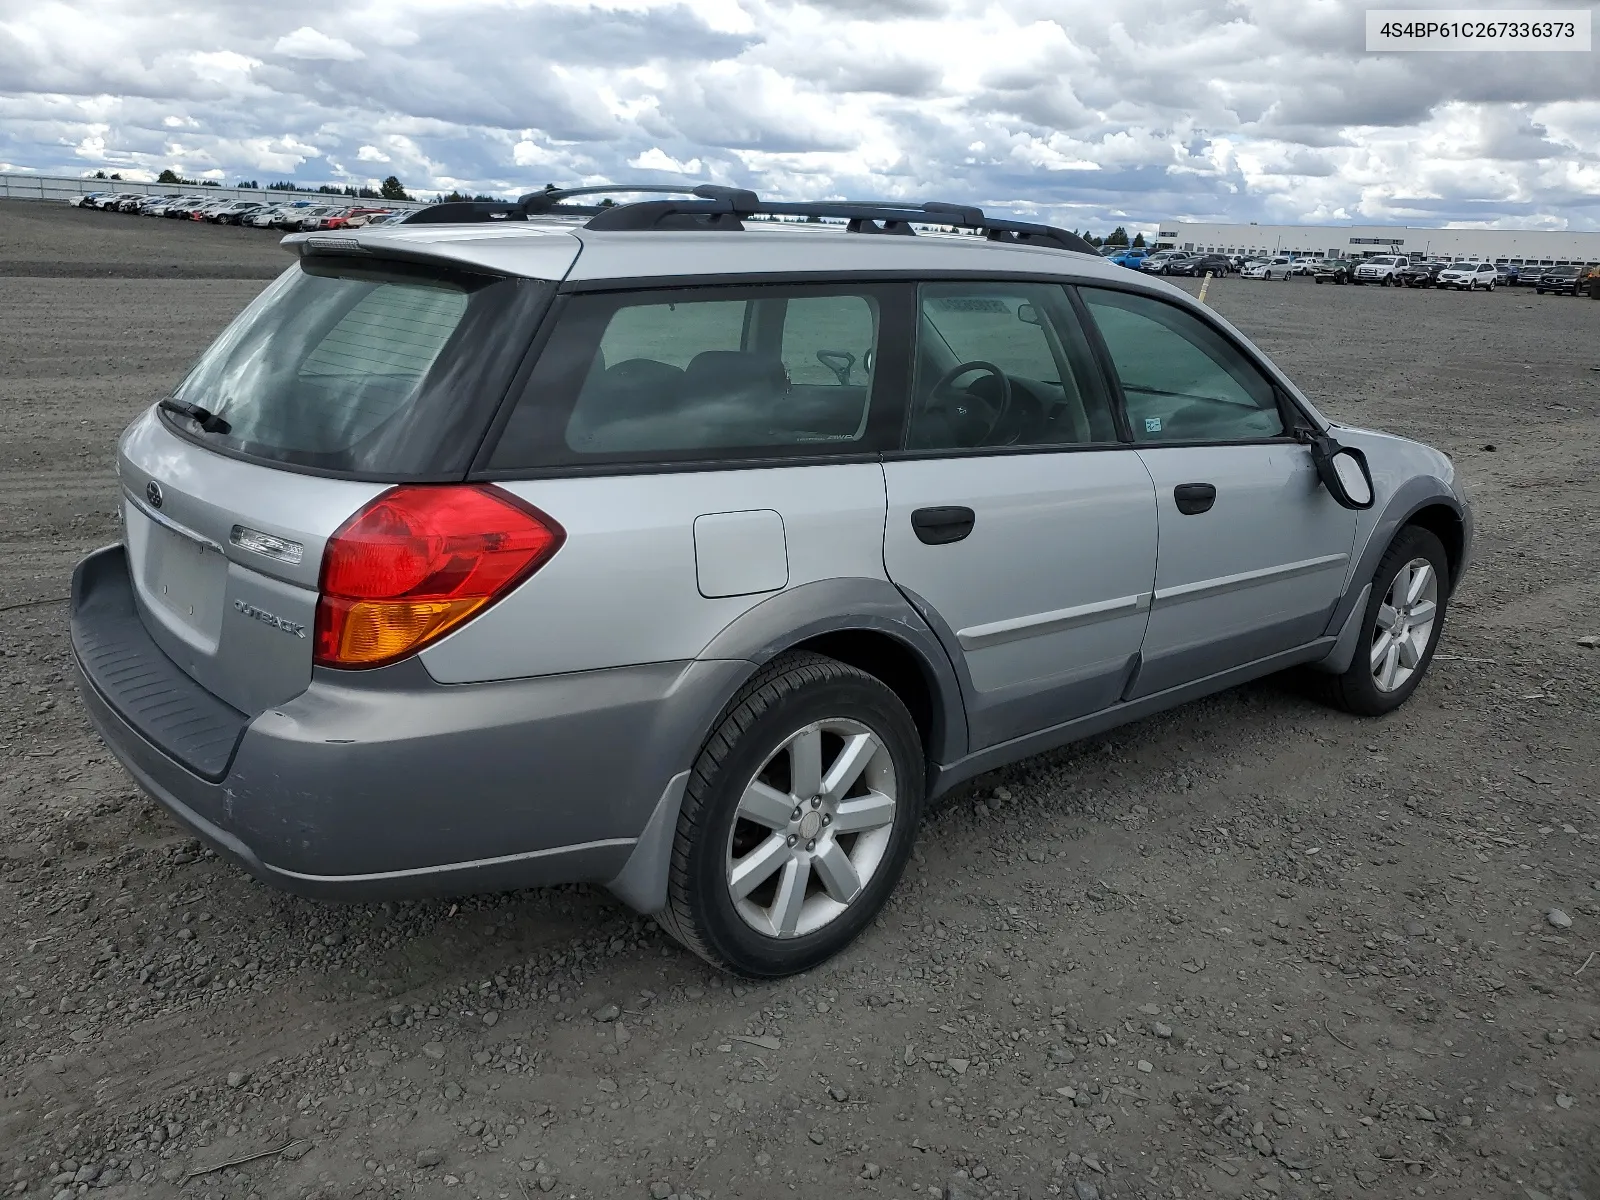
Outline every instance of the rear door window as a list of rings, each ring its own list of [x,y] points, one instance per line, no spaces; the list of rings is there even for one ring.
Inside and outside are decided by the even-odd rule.
[[[1113,413],[1097,384],[1091,353],[1064,289],[1058,285],[1024,282],[925,283],[919,290],[917,349],[906,448],[919,451],[1103,443],[1118,440]]]
[[[883,449],[883,431],[894,425],[893,401],[877,383],[886,309],[897,288],[880,285],[775,285],[574,295],[569,297],[489,459],[490,471],[586,464],[838,455]]]
[[[553,291],[553,285],[435,268],[331,258],[304,259],[267,288],[206,351],[174,393],[175,399],[208,411],[226,424],[207,430],[190,418],[163,409],[162,418],[180,431],[218,450],[331,473],[402,478],[465,470]]]

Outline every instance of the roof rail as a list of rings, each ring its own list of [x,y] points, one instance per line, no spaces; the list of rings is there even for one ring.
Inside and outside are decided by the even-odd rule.
[[[433,204],[414,209],[395,224],[448,223],[463,223],[494,220],[521,220],[525,218],[514,203],[483,201],[466,201]]]
[[[948,226],[977,231],[990,241],[1045,246],[1094,255],[1096,249],[1073,232],[1048,225],[990,216],[979,207],[943,202],[849,201],[790,202],[764,200],[751,190],[710,184],[676,185],[615,183],[565,188],[550,187],[523,195],[517,202],[463,202],[432,205],[409,214],[402,223],[436,223],[526,219],[541,215],[587,216],[586,229],[626,231],[685,229],[743,229],[742,218],[756,216],[793,216],[842,220],[850,233],[912,235],[914,225]],[[619,193],[661,194],[685,198],[600,206],[566,204],[572,198]]]
[[[642,193],[680,195],[697,194],[697,186],[692,184],[673,185],[611,183],[606,184],[564,188],[558,188],[551,185],[539,191],[523,194],[516,203],[526,217],[560,211],[557,206],[574,197],[625,193]],[[575,211],[592,206],[567,206],[567,211]]]
[[[746,190],[703,185],[692,190],[693,199],[645,202],[611,207],[592,217],[584,227],[595,230],[635,231],[671,228],[732,228],[748,216],[799,216],[845,220],[848,232],[913,235],[913,225],[949,226],[976,230],[992,241],[1045,246],[1096,255],[1094,248],[1075,233],[1049,225],[988,216],[978,207],[940,202],[840,201],[808,202],[767,201]]]
[[[557,189],[554,185],[522,195],[516,202],[492,201],[469,201],[437,203],[417,209],[397,223],[468,223],[482,221],[523,220],[540,215],[593,216],[613,206],[564,204],[569,198],[624,193],[694,194],[697,185],[604,184]]]

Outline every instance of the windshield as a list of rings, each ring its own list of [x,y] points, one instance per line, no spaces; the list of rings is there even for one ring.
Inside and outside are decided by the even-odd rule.
[[[1393,265],[1397,260],[1391,257],[1380,256],[1370,260],[1373,265]]]
[[[279,277],[213,342],[172,395],[174,400],[206,410],[228,424],[225,432],[206,432],[198,422],[163,411],[163,419],[202,443],[252,457],[339,473],[398,475],[465,470],[491,411],[529,340],[531,320],[513,320],[520,308],[543,307],[551,290],[549,284],[398,264],[382,265],[336,258],[306,258]]]
[[[1456,262],[1450,264],[1447,269],[1453,271],[1471,271],[1475,270],[1475,264],[1464,262]]]

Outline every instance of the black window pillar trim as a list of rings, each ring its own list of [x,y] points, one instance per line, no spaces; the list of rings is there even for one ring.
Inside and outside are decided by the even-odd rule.
[[[1110,352],[1077,285],[1067,287],[1070,305],[1083,328],[1094,359],[1099,369],[1103,386],[1110,400],[1119,440],[1130,446],[1135,444],[1130,418],[1127,413],[1126,398]]]
[[[503,391],[492,418],[486,427],[466,476],[467,481],[483,478],[496,445],[543,351],[559,321],[561,313],[569,303],[568,293],[558,287],[550,302],[545,308],[514,373]]]

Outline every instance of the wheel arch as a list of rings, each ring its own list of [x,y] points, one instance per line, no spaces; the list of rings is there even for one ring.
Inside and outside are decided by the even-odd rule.
[[[1444,546],[1450,573],[1449,588],[1452,592],[1465,564],[1466,548],[1466,529],[1459,508],[1440,501],[1423,505],[1415,511],[1395,530],[1396,534],[1407,525],[1417,525],[1434,534]]]
[[[936,764],[957,761],[967,753],[967,722],[958,676],[936,634],[891,582],[866,578],[819,581],[783,591],[750,609],[724,628],[700,653],[699,660],[737,661],[743,666],[726,681],[714,704],[707,704],[698,723],[699,736],[679,755],[679,771],[668,780],[622,871],[605,886],[634,910],[651,915],[665,907],[672,846],[690,770],[721,718],[752,676],[776,656],[797,648],[821,653],[874,675],[905,701],[923,739],[930,780]]]
[[[1437,535],[1445,548],[1451,576],[1449,583],[1452,592],[1469,559],[1472,531],[1470,514],[1442,481],[1420,475],[1407,481],[1390,498],[1365,535],[1343,596],[1334,608],[1324,634],[1340,639],[1332,655],[1314,665],[1324,671],[1341,672],[1348,663],[1339,664],[1344,652],[1352,645],[1348,627],[1357,608],[1365,604],[1372,578],[1382,558],[1402,530],[1413,524]]]
[[[882,579],[837,579],[812,583],[782,592],[740,616],[713,639],[699,657],[710,659],[743,658],[751,667],[724,702],[730,701],[749,676],[779,654],[792,650],[808,650],[827,655],[871,674],[900,696],[915,720],[929,761],[949,762],[967,753],[967,725],[960,684],[949,657],[935,633],[895,586]]]

